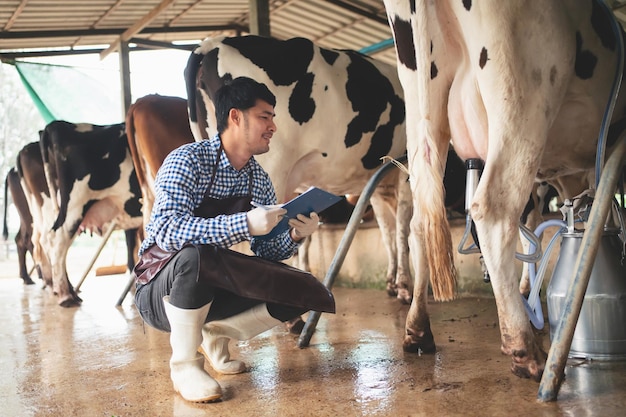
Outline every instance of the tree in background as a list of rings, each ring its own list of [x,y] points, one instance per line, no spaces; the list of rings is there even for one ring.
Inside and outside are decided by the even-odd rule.
[[[28,143],[39,140],[39,131],[45,127],[45,122],[36,108],[21,82],[15,67],[8,64],[0,63],[0,171],[3,181],[11,167],[15,166],[17,153]],[[4,192],[1,192],[0,199],[4,208]]]
[[[0,171],[5,176],[9,169],[15,165],[15,158],[20,149],[28,143],[39,140],[39,131],[45,127],[45,123],[23,86],[16,70],[12,65],[0,64],[0,144],[2,151],[0,155]]]

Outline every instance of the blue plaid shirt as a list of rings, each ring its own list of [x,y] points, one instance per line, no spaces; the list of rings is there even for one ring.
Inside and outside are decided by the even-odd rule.
[[[179,251],[186,243],[203,244],[210,244],[226,248],[245,240],[250,240],[252,251],[258,256],[272,260],[282,260],[288,258],[294,254],[299,245],[291,239],[288,231],[268,240],[256,239],[250,235],[245,212],[208,218],[194,217],[194,209],[200,205],[208,188],[220,145],[219,135],[214,138],[184,145],[174,150],[168,155],[157,173],[155,181],[155,200],[149,224],[145,228],[146,234],[139,251],[140,255],[154,243],[166,251]],[[252,200],[267,205],[276,204],[276,195],[269,176],[253,157],[239,172],[232,166],[225,152],[222,152],[214,182],[208,197],[219,199],[236,196],[245,196],[250,194],[250,173],[252,173]]]

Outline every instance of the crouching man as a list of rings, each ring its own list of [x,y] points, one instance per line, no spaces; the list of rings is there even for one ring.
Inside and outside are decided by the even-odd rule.
[[[276,130],[274,119],[275,97],[266,86],[248,78],[240,76],[218,90],[215,101],[218,134],[211,139],[184,145],[170,153],[157,173],[155,184],[156,197],[144,240],[139,251],[140,259],[134,270],[137,280],[135,303],[144,321],[153,328],[170,332],[171,351],[170,368],[174,389],[185,399],[192,402],[207,402],[222,398],[221,386],[204,370],[204,356],[217,373],[236,374],[247,370],[242,361],[231,359],[228,348],[230,339],[247,340],[281,323],[292,319],[309,310],[335,312],[333,295],[312,275],[278,262],[293,255],[302,240],[317,230],[319,218],[316,213],[289,220],[289,229],[270,239],[261,238],[276,226],[286,211],[276,205],[275,191],[268,175],[253,157],[269,151],[271,138]],[[228,247],[248,239],[255,257],[235,252]],[[261,203],[262,207],[252,208],[251,202]]]

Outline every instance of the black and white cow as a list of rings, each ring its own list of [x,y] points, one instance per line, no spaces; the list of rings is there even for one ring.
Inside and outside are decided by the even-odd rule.
[[[33,220],[23,188],[18,174],[16,168],[11,168],[7,174],[5,181],[5,187],[4,200],[5,204],[4,213],[3,236],[4,240],[8,240],[8,232],[7,211],[9,204],[8,197],[9,191],[20,220],[20,226],[15,236],[15,240],[18,258],[19,273],[25,285],[30,285],[34,284],[27,267],[27,254],[30,254],[33,259],[34,248],[32,243],[33,227]]]
[[[115,221],[116,227],[126,231],[128,262],[129,269],[133,268],[135,260],[137,231],[142,226],[141,193],[133,165],[123,123],[106,126],[75,124],[64,121],[53,121],[45,127],[39,142],[48,185],[51,190],[50,194],[59,209],[52,212],[47,208],[44,217],[44,242],[52,268],[53,291],[58,295],[60,306],[71,306],[79,304],[81,300],[76,294],[67,276],[66,257],[71,244],[77,234],[86,231],[100,233]],[[56,205],[44,203],[47,207]]]
[[[287,201],[298,191],[314,185],[339,195],[360,194],[368,180],[382,164],[381,157],[388,156],[397,158],[405,153],[404,101],[395,68],[354,51],[323,49],[303,37],[283,41],[255,36],[207,38],[190,56],[185,72],[190,122],[196,141],[216,134],[216,126],[212,98],[216,90],[226,82],[239,76],[247,76],[265,84],[276,96],[276,118],[277,132],[273,135],[271,152],[255,157],[269,174],[274,184],[279,201]],[[411,210],[409,189],[398,171],[383,180],[371,200],[388,254],[387,280],[390,291],[398,287],[398,298],[410,300],[412,281],[409,268],[407,234]]]
[[[426,297],[429,277],[436,300],[448,300],[454,297],[455,275],[452,244],[441,193],[444,160],[451,138],[457,153],[463,158],[479,158],[485,161],[485,167],[470,205],[485,262],[490,275],[498,311],[502,352],[512,357],[513,374],[540,380],[547,356],[540,341],[536,339],[519,293],[514,259],[520,215],[535,181],[546,181],[557,188],[561,198],[572,198],[589,185],[589,174],[593,172],[599,129],[616,75],[618,60],[617,40],[612,32],[609,16],[597,0],[569,2],[550,0],[536,2],[483,0],[479,1],[442,0],[432,1],[384,0],[397,51],[399,76],[405,93],[407,117],[407,149],[414,206],[410,244],[416,278],[414,298],[407,317],[403,348],[408,351],[434,352],[436,348],[427,310]],[[620,94],[612,121],[625,117],[625,97]],[[420,198],[426,191],[432,198]]]

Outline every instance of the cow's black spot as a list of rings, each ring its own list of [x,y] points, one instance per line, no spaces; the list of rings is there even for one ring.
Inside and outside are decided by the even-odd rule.
[[[124,203],[124,211],[132,217],[142,217],[141,190],[135,170],[133,170],[130,177],[130,189],[133,195],[131,198]]]
[[[549,80],[550,78],[550,84],[554,86],[556,79],[557,75],[557,71],[556,66],[553,65],[551,68],[550,73]]]
[[[591,21],[592,27],[600,39],[603,46],[611,51],[615,51],[617,42],[612,29],[611,21],[609,17],[597,0],[591,0],[592,6]]]
[[[472,0],[463,0],[463,5],[467,11],[470,11],[472,6]]]
[[[278,86],[288,86],[298,81],[301,76],[307,73],[310,63],[313,58],[314,46],[310,40],[302,38],[294,38],[283,41],[271,38],[257,37],[249,37],[233,37],[224,39],[222,43],[233,47],[253,63],[265,71],[274,84]]]
[[[305,73],[297,82],[289,98],[289,104],[288,106],[290,115],[297,123],[302,124],[310,120],[315,112],[316,104],[312,97],[312,91],[314,76],[312,73]]]
[[[436,78],[437,74],[438,74],[438,70],[436,65],[434,61],[431,62],[430,74],[430,78],[432,79]]]
[[[488,57],[488,52],[486,48],[484,47],[483,47],[480,54],[479,61],[479,65],[482,70],[485,66],[489,58]]]
[[[582,79],[588,79],[592,77],[594,72],[595,67],[597,63],[598,59],[591,51],[582,49],[583,42],[582,35],[577,30],[576,35],[576,49],[575,70],[576,76]]]
[[[323,58],[327,64],[332,66],[335,62],[338,57],[339,57],[339,53],[336,51],[331,50],[323,48],[320,48],[320,52]]]
[[[409,21],[405,21],[397,16],[396,15],[392,22],[392,28],[393,30],[398,60],[409,69],[414,71],[417,69],[415,51],[411,26]]]
[[[347,68],[348,76],[346,87],[347,96],[352,104],[352,108],[357,114],[348,125],[345,137],[345,147],[350,147],[360,142],[364,134],[368,132],[373,132],[370,148],[362,159],[363,166],[367,169],[373,169],[381,164],[380,158],[388,154],[392,144],[394,129],[400,124],[404,122],[405,113],[403,100],[397,96],[389,79],[379,72],[373,64],[361,54],[354,52],[347,52],[350,57],[350,63]],[[389,123],[378,126],[381,116],[389,108]]]
[[[412,14],[415,14],[416,8],[416,1],[414,0],[410,0],[410,9]]]

